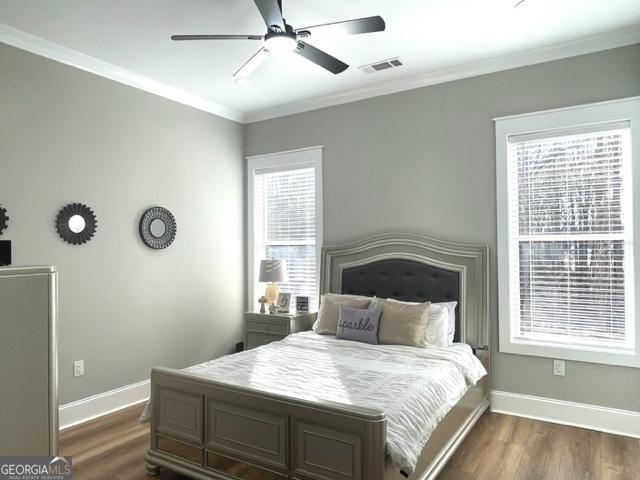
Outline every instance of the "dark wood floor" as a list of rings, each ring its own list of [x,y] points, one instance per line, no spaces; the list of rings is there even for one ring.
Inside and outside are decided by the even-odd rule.
[[[640,440],[571,427],[497,414],[486,414],[480,421],[450,461],[438,480],[624,480],[640,480]],[[73,456],[73,480],[148,480],[143,458],[149,442],[149,426],[137,422],[143,406],[135,406],[64,431],[60,435],[60,454]],[[180,476],[163,470],[160,480],[185,480]]]

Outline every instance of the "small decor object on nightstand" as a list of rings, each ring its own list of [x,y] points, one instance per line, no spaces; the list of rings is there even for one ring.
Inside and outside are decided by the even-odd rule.
[[[171,245],[175,238],[177,230],[176,220],[172,213],[168,209],[161,207],[154,207],[147,210],[143,215],[140,221],[139,228],[141,237],[144,243],[149,247],[153,249],[164,249]]]
[[[97,222],[96,217],[92,209],[83,204],[77,203],[72,203],[62,208],[58,214],[56,221],[56,229],[61,238],[66,242],[75,245],[79,245],[89,242],[94,235],[97,229]]]
[[[309,297],[307,296],[296,296],[296,311],[299,312],[308,312],[309,310]]]
[[[259,281],[262,282],[268,283],[264,295],[267,299],[268,305],[274,305],[278,299],[279,289],[277,282],[282,282],[286,281],[287,274],[286,263],[284,260],[274,259],[261,260],[260,268]]]
[[[291,293],[279,293],[278,300],[278,310],[277,308],[278,313],[289,313],[290,309],[291,295]]]
[[[275,304],[270,304],[268,305],[269,313],[270,315],[274,315],[278,313],[278,306]]]
[[[4,230],[8,227],[8,224],[9,218],[7,214],[7,210],[0,205],[0,235],[2,235]]]
[[[258,301],[261,305],[260,309],[260,313],[264,314],[265,312],[266,314],[265,305],[267,303],[267,299],[263,294],[258,300]]]

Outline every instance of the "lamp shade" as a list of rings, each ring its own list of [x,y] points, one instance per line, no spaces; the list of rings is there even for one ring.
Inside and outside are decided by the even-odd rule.
[[[287,278],[287,274],[286,261],[277,259],[261,260],[259,279],[260,282],[284,282]]]

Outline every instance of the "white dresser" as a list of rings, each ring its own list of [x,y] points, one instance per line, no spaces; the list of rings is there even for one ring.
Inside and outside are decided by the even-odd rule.
[[[0,268],[0,455],[57,455],[58,421],[57,380],[57,274],[54,266]]]

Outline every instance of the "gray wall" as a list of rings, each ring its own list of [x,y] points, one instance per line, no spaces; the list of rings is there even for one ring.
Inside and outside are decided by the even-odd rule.
[[[245,148],[248,155],[280,151],[314,145],[324,145],[324,238],[327,245],[375,233],[391,231],[410,231],[458,241],[488,243],[491,248],[491,310],[493,335],[493,389],[640,411],[640,371],[636,369],[575,362],[566,362],[566,377],[553,377],[551,359],[497,353],[496,208],[494,117],[619,98],[640,95],[640,45],[627,47],[438,85],[252,124],[247,127]]]
[[[13,240],[15,264],[55,263],[60,271],[60,400],[64,403],[146,379],[153,365],[183,367],[229,352],[240,338],[245,285],[244,274],[243,144],[248,155],[324,144],[324,234],[327,245],[385,231],[412,231],[454,240],[487,243],[492,247],[493,389],[640,411],[640,371],[633,369],[567,361],[567,377],[552,377],[551,360],[497,353],[495,169],[493,117],[635,95],[640,95],[640,45],[463,80],[243,126],[0,44],[0,202],[10,210],[10,226],[2,238]],[[95,239],[83,246],[68,246],[55,233],[54,220],[60,206],[77,200],[94,208],[100,224]],[[171,208],[178,221],[177,241],[166,251],[154,251],[144,246],[137,235],[139,215],[155,204]],[[81,359],[86,361],[86,376],[72,378],[72,361]]]
[[[9,210],[10,226],[2,238],[13,240],[15,264],[56,264],[60,273],[60,401],[64,403],[146,379],[153,365],[183,367],[229,352],[240,339],[244,298],[243,236],[243,126],[31,54],[0,44],[0,202]],[[84,202],[96,211],[99,229],[93,240],[84,246],[67,245],[56,235],[54,222],[58,209],[70,202]],[[158,205],[168,207],[177,218],[178,232],[173,246],[156,252],[143,245],[137,231],[139,218],[147,208]],[[85,359],[86,376],[76,379],[72,378],[72,361]]]

